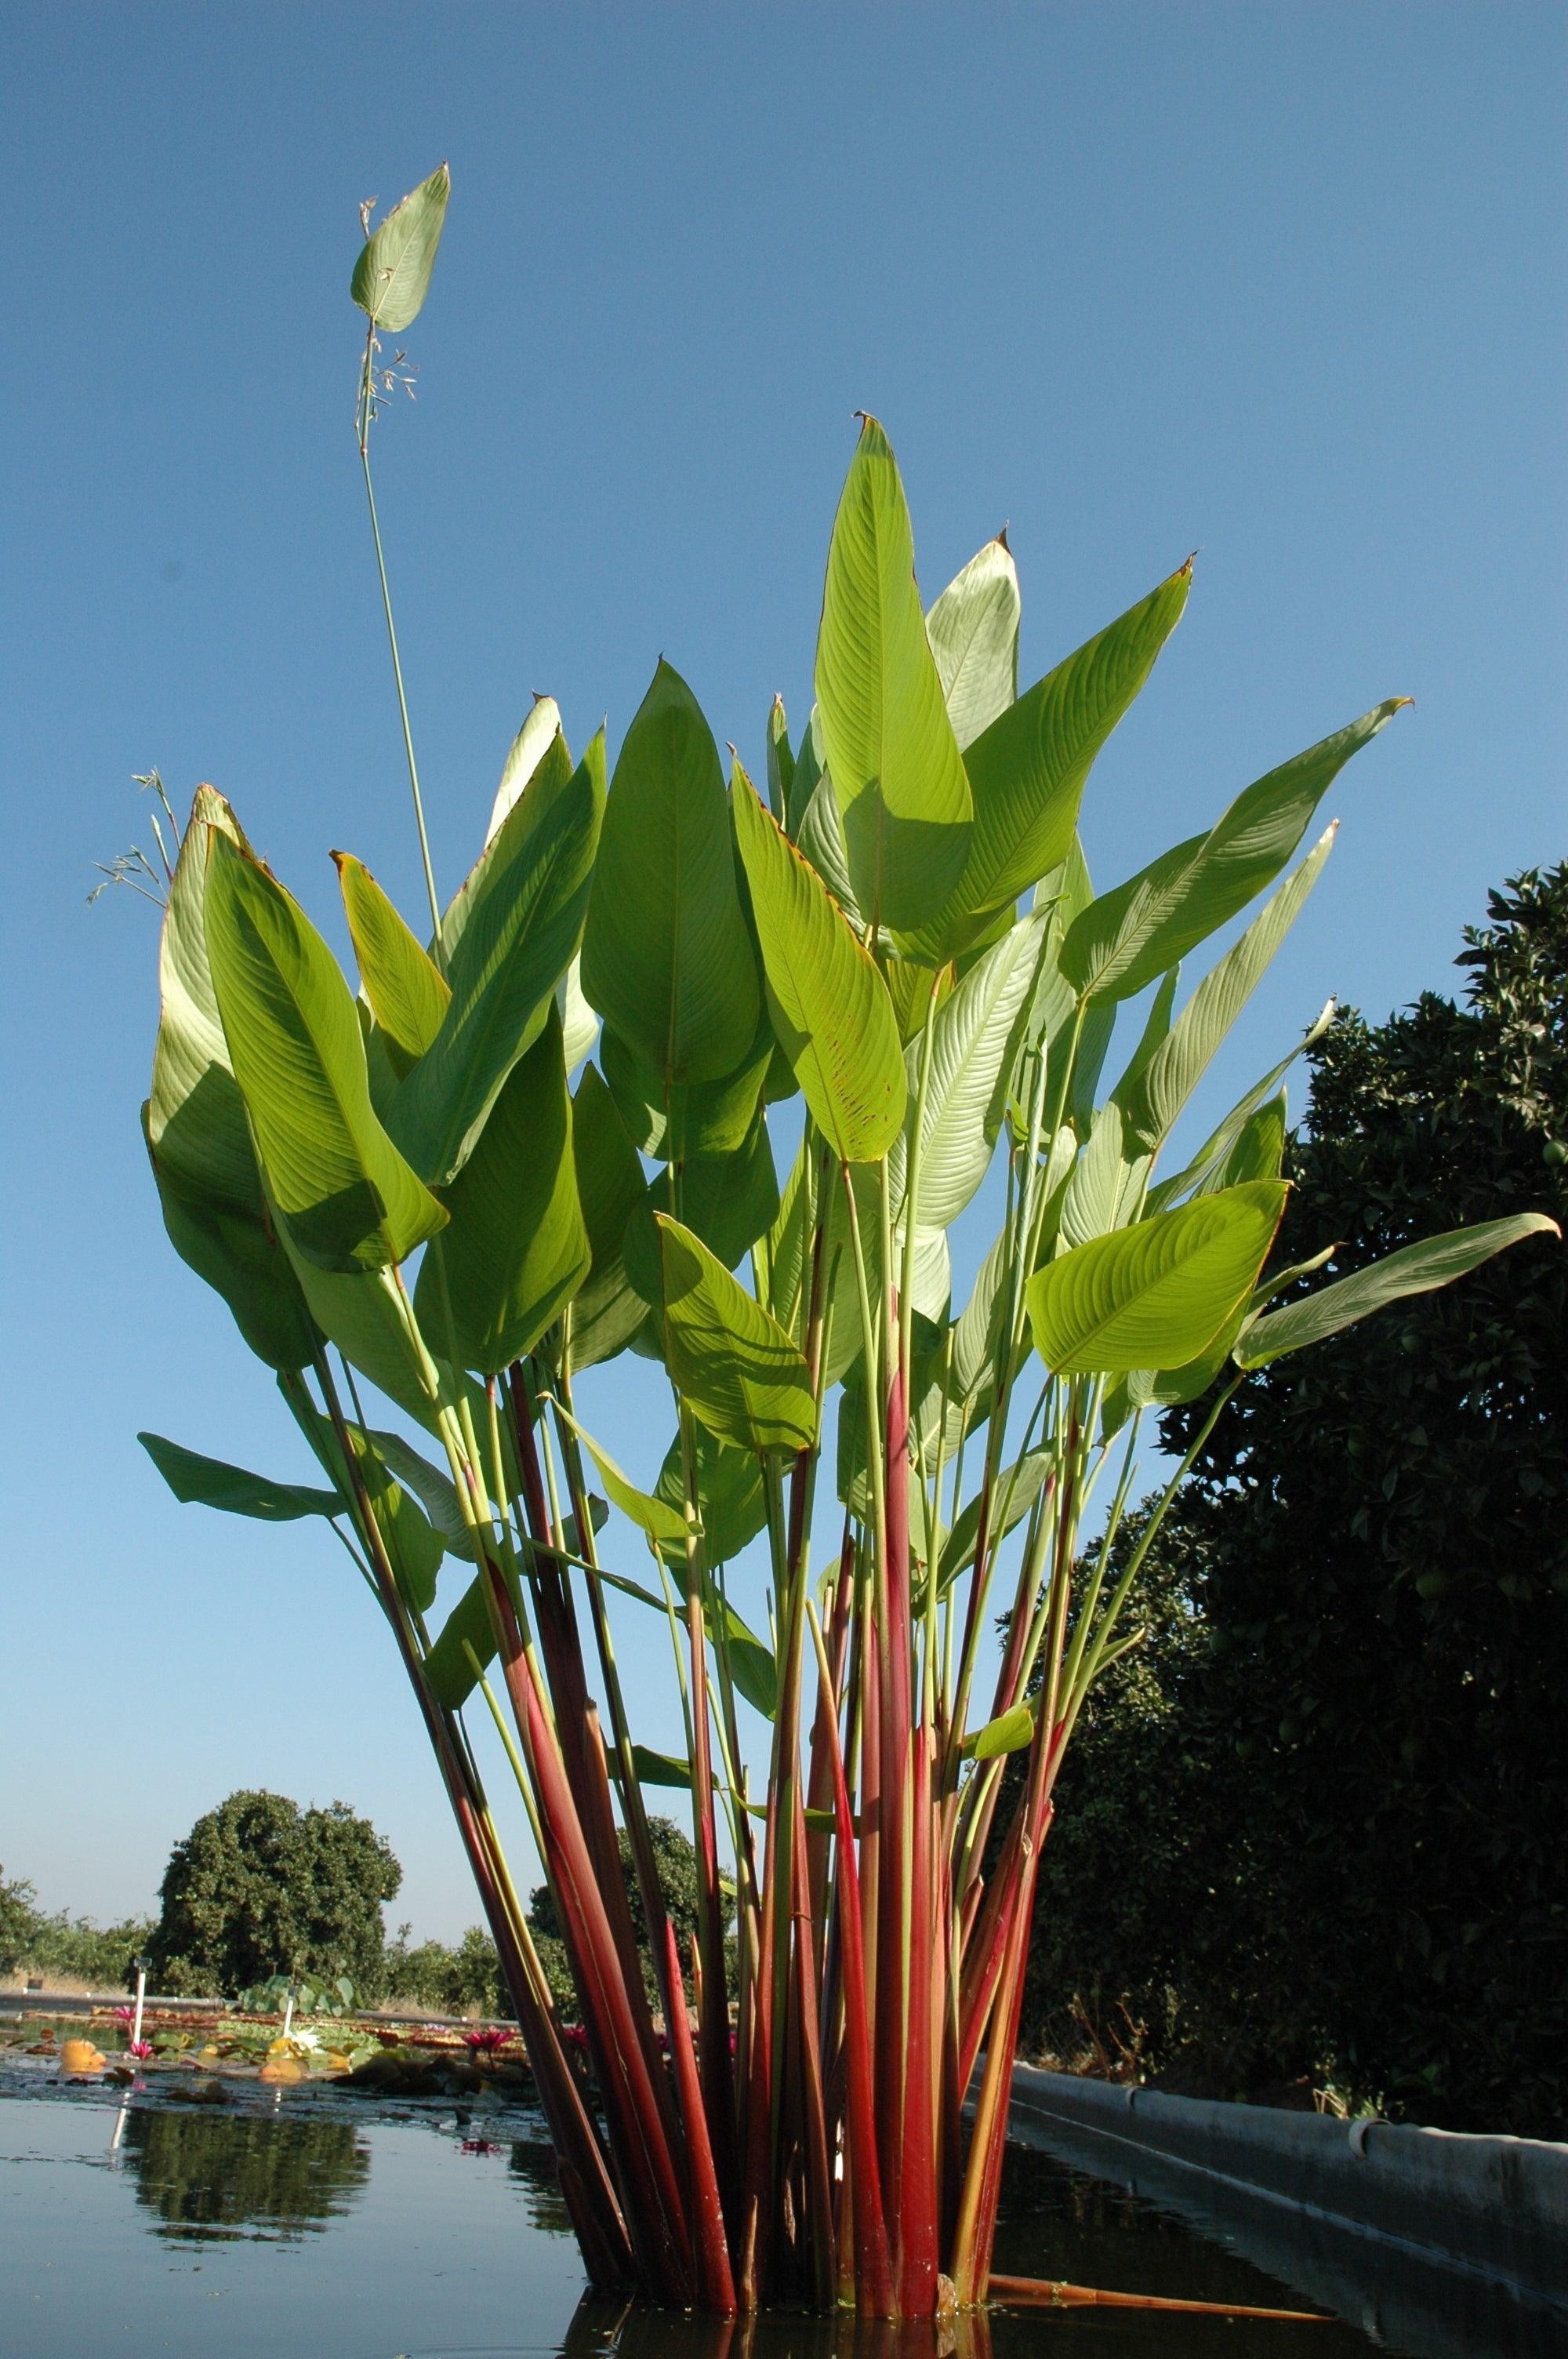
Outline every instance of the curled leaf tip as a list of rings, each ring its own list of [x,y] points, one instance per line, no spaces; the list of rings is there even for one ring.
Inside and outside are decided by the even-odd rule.
[[[1009,539],[1010,519],[1005,521],[996,537],[996,544],[1011,555],[1011,548]]]

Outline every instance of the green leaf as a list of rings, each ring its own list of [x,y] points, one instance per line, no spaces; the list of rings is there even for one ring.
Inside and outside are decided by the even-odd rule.
[[[946,1229],[958,1219],[985,1177],[1004,1120],[1012,1076],[1026,1028],[1047,921],[1038,913],[1014,927],[973,966],[931,1016],[930,1071],[923,1112],[917,1214],[922,1226]],[[924,1044],[917,1036],[904,1052],[910,1099],[905,1135],[889,1166],[895,1212],[902,1207]]]
[[[582,984],[589,1001],[663,1082],[711,1082],[732,1072],[747,1056],[756,1033],[760,1005],[756,964],[742,909],[718,752],[705,717],[684,679],[662,660],[621,750],[608,802],[583,943]]]
[[[1209,832],[1178,845],[1086,909],[1070,926],[1062,951],[1062,972],[1081,997],[1129,998],[1235,915],[1279,873],[1296,849],[1321,799],[1346,762],[1374,737],[1408,699],[1388,701],[1255,783],[1235,800]]]
[[[760,1466],[755,1455],[719,1441],[702,1426],[694,1424],[693,1439],[698,1506],[702,1526],[704,1560],[710,1568],[731,1560],[762,1530],[766,1519],[766,1499]],[[679,1434],[671,1442],[655,1486],[656,1495],[679,1511],[684,1510],[685,1486]],[[682,1544],[664,1551],[672,1569],[685,1563],[684,1531]]]
[[[939,596],[926,615],[926,631],[956,739],[962,751],[1016,700],[1021,598],[1017,572],[1004,533],[984,546]]]
[[[589,1452],[599,1470],[611,1504],[644,1532],[656,1546],[679,1546],[683,1550],[687,1531],[684,1514],[665,1502],[641,1490],[571,1415],[557,1405],[558,1412]]]
[[[642,1165],[601,1074],[590,1064],[581,1077],[574,1100],[573,1148],[579,1201],[590,1250],[590,1268],[572,1305],[572,1352],[574,1366],[580,1370],[610,1357],[622,1349],[646,1317],[646,1305],[628,1281],[622,1255],[627,1223],[646,1192]]]
[[[489,892],[492,871],[514,850],[514,843],[499,853],[496,842],[507,819],[526,796],[532,807],[532,824],[536,827],[571,781],[577,769],[558,725],[542,752],[531,745],[514,772],[510,760],[503,772],[503,784],[508,792],[507,810],[489,831],[481,853],[442,914],[441,928],[444,959],[449,964],[474,906]],[[526,723],[519,740],[528,737]]]
[[[233,1070],[243,1093],[273,1203],[300,1256],[328,1270],[373,1269],[400,1261],[444,1223],[447,1215],[390,1140],[371,1106],[363,1046],[352,998],[329,950],[297,905],[256,860],[216,826],[207,831],[210,848],[204,917],[212,978]]]
[[[427,1460],[400,1435],[383,1430],[368,1429],[368,1438],[384,1462],[399,1483],[418,1499],[447,1551],[471,1563],[478,1562],[478,1549],[474,1534],[465,1520],[455,1485],[447,1473]]]
[[[717,1632],[721,1625],[732,1681],[736,1691],[765,1719],[772,1721],[776,1714],[778,1696],[777,1663],[772,1650],[752,1632],[710,1577],[704,1583],[705,1609],[717,1647]]]
[[[460,1710],[476,1687],[478,1676],[468,1659],[467,1647],[471,1647],[481,1669],[488,1669],[497,1651],[485,1590],[487,1574],[481,1570],[469,1585],[449,1614],[425,1663],[426,1676],[438,1701],[449,1711]]]
[[[816,1415],[806,1363],[779,1325],[688,1229],[660,1214],[666,1364],[686,1405],[717,1439],[752,1451],[806,1449],[816,1439]]]
[[[580,979],[580,953],[575,955],[556,990],[555,998],[562,1020],[564,1057],[568,1074],[573,1073],[592,1052],[600,1035],[600,1020],[582,992]]]
[[[791,839],[816,875],[857,937],[864,938],[867,925],[851,885],[841,822],[830,779],[823,775],[804,804],[798,823]]]
[[[1146,1208],[1151,1212],[1162,1210],[1186,1192],[1206,1191],[1221,1183],[1216,1177],[1223,1169],[1238,1137],[1260,1103],[1269,1097],[1295,1059],[1314,1045],[1334,1020],[1336,1004],[1331,999],[1298,1044],[1242,1096],[1186,1168],[1150,1190]]]
[[[557,1318],[589,1272],[591,1255],[578,1193],[560,1019],[552,1002],[540,1037],[507,1075],[475,1148],[445,1194],[450,1223],[437,1247],[424,1258],[414,1299],[422,1332],[449,1346],[446,1311],[449,1301],[459,1364],[492,1376],[525,1354]]]
[[[1182,615],[1190,582],[1190,562],[1002,711],[966,750],[965,760],[973,800],[974,827],[963,875],[942,918],[920,940],[933,956],[977,937],[995,912],[1011,907],[1023,891],[1065,860],[1070,849],[1087,777],[1102,746],[1143,686],[1166,639]]]
[[[1131,1135],[1152,1153],[1162,1144],[1308,897],[1332,848],[1336,829],[1332,825],[1284,886],[1272,897],[1242,937],[1202,982],[1163,1038],[1116,1091]]]
[[[1540,1212],[1526,1212],[1437,1234],[1400,1249],[1314,1293],[1260,1319],[1243,1333],[1233,1354],[1238,1366],[1250,1370],[1326,1338],[1395,1301],[1444,1287],[1532,1234],[1562,1236],[1557,1222]]]
[[[631,1748],[633,1771],[640,1786],[690,1791],[693,1784],[693,1770],[689,1760],[664,1754],[635,1742]]]
[[[178,1256],[224,1299],[247,1345],[266,1364],[277,1370],[297,1370],[310,1363],[320,1339],[292,1266],[265,1221],[215,1201],[191,1201],[182,1196],[151,1158],[167,1233]]]
[[[768,717],[766,738],[766,755],[769,803],[772,814],[782,826],[785,823],[795,777],[795,761],[789,740],[785,712],[782,698],[775,694]]]
[[[355,1369],[428,1431],[436,1430],[438,1408],[427,1392],[396,1304],[383,1273],[335,1273],[319,1269],[291,1250],[289,1258],[309,1311],[319,1327]]]
[[[886,1153],[903,1125],[906,1095],[904,1063],[892,1005],[874,962],[827,894],[819,877],[767,814],[737,762],[732,810],[762,954],[768,1005],[775,1032],[799,1081],[812,1116],[841,1162],[874,1162]]]
[[[557,786],[542,766],[489,848],[449,962],[450,1006],[434,1042],[406,1079],[393,1110],[393,1131],[410,1159],[438,1186],[452,1180],[472,1149],[506,1077],[544,1029],[557,986],[577,949],[586,910],[603,808],[604,751],[601,732],[568,779]]]
[[[964,868],[970,832],[971,795],[920,606],[909,518],[896,462],[879,422],[866,418],[841,497],[828,557],[816,668],[816,684],[826,760],[843,821],[849,872],[858,902],[871,925],[896,931],[918,929],[944,908]]]
[[[426,299],[450,191],[450,174],[444,161],[430,177],[400,201],[368,238],[356,263],[351,284],[351,299],[378,329],[395,335],[404,332],[417,315]]]
[[[989,1549],[993,1552],[1003,1538],[1030,1512],[1054,1462],[1054,1452],[1038,1449],[998,1474],[989,1523]],[[944,1591],[963,1572],[972,1560],[979,1531],[979,1500],[978,1495],[965,1506],[950,1532],[940,1554],[939,1584]]]
[[[424,1054],[438,1034],[450,999],[450,991],[440,973],[368,870],[351,853],[333,853],[363,991],[399,1078]]]
[[[600,1055],[601,1068],[631,1138],[641,1152],[668,1161],[685,1162],[697,1157],[731,1155],[745,1142],[753,1122],[774,1048],[774,1035],[765,1012],[761,1015],[756,1036],[741,1064],[732,1073],[706,1083],[665,1083],[611,1027],[604,1027]]]
[[[1094,1117],[1085,1150],[1073,1168],[1064,1192],[1057,1221],[1058,1252],[1079,1247],[1120,1227],[1138,1214],[1141,1191],[1151,1159],[1127,1142],[1122,1110],[1113,1096],[1105,1102]]]
[[[650,1308],[658,1308],[662,1297],[661,1248],[654,1220],[677,1201],[686,1224],[728,1269],[733,1269],[752,1245],[768,1230],[779,1210],[779,1196],[767,1125],[760,1114],[741,1149],[728,1157],[693,1159],[682,1168],[677,1188],[670,1172],[657,1174],[628,1221],[622,1248],[627,1278]]]
[[[170,886],[159,954],[160,1015],[146,1123],[148,1144],[162,1177],[188,1203],[222,1205],[262,1219],[265,1200],[243,1099],[233,1071],[213,989],[205,936],[204,904],[210,831],[220,831],[243,850],[250,849],[228,803],[209,786],[197,788]]]
[[[1069,1375],[1178,1366],[1201,1354],[1250,1290],[1277,1228],[1288,1190],[1282,1182],[1253,1182],[1216,1194],[1080,1245],[1033,1276],[1025,1293],[1037,1350],[1054,1375]]]
[[[344,1502],[336,1492],[281,1483],[188,1450],[154,1433],[141,1432],[137,1437],[177,1499],[266,1521],[281,1522],[316,1516],[330,1517],[345,1513]]]
[[[962,1756],[981,1762],[1026,1748],[1032,1744],[1034,1733],[1034,1720],[1033,1707],[1026,1702],[1017,1705],[964,1738],[960,1749]]]
[[[485,839],[487,847],[494,839],[562,731],[561,716],[555,698],[536,694],[530,712],[509,749],[492,806]]]

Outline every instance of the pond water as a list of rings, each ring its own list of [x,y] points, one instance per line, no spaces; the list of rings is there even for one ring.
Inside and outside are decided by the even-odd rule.
[[[44,2059],[0,2061],[0,2353],[4,2359],[456,2359],[456,2354],[570,2354],[570,2359],[939,2359],[927,2334],[893,2350],[886,2334],[799,2320],[767,2321],[738,2332],[588,2301],[539,2119],[519,2104],[370,2102],[320,2088],[252,2090],[216,2104],[194,2101],[195,2080],[122,2089],[60,2082]],[[1255,2267],[1216,2221],[1108,2182],[1063,2158],[1016,2149],[1010,2156],[995,2266],[1007,2272],[1204,2300],[1305,2307],[1318,2299],[1309,2255],[1297,2281]],[[961,2334],[956,2359],[1020,2359],[1049,2350],[1066,2359],[1350,2359],[1371,2351],[1541,2354],[1568,2350],[1560,2321],[1493,2302],[1478,2340],[1391,2339],[1373,2319],[1305,2325],[1096,2310],[997,2315]],[[1364,2243],[1368,2283],[1380,2267],[1377,2246]]]

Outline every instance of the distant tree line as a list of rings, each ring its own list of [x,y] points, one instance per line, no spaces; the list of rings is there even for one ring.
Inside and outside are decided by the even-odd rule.
[[[1253,1376],[1220,1421],[1145,1569],[1144,1640],[1097,1692],[1062,1779],[1044,1863],[1032,1961],[1030,2026],[1037,2046],[1135,2046],[1143,2064],[1219,2095],[1304,2077],[1440,2125],[1561,2136],[1568,2117],[1568,1252],[1543,1238],[1464,1281]],[[1568,1223],[1568,867],[1514,878],[1465,938],[1465,1004],[1431,994],[1379,1027],[1344,1013],[1315,1050],[1308,1121],[1291,1147],[1292,1199],[1276,1252],[1281,1266],[1341,1237],[1336,1276],[1429,1232],[1533,1208]],[[1184,1451],[1207,1404],[1169,1414],[1164,1446]]]

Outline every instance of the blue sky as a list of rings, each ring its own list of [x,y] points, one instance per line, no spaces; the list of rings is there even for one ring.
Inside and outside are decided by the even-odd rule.
[[[1031,679],[1198,549],[1189,614],[1092,780],[1084,832],[1102,885],[1202,824],[1252,777],[1389,693],[1418,700],[1339,782],[1337,850],[1216,1080],[1247,1081],[1336,993],[1377,1013],[1449,980],[1459,932],[1505,873],[1563,855],[1564,16],[1531,5],[730,7],[342,6],[16,7],[8,29],[7,618],[5,1592],[0,1647],[0,1859],[55,1905],[104,1915],[149,1905],[171,1842],[232,1787],[251,1783],[367,1810],[406,1864],[398,1917],[449,1936],[477,1913],[393,1653],[330,1538],[177,1507],[134,1441],[142,1425],[277,1473],[308,1473],[269,1382],[165,1244],[137,1135],[155,1022],[156,913],[124,893],[85,908],[92,863],[147,834],[130,775],[157,764],[178,804],[208,778],[337,940],[330,846],[355,849],[413,912],[418,876],[351,435],[359,200],[391,201],[446,155],[455,190],[433,296],[410,339],[420,394],[378,429],[379,486],[439,878],[449,892],[477,849],[503,754],[535,688],[556,693],[579,743],[608,713],[613,747],[664,651],[752,762],[773,691],[805,717],[826,541],[860,407],[878,412],[900,451],[928,597],[1007,518],[1024,583],[1023,674]],[[615,1371],[589,1397],[594,1426],[645,1477],[666,1438],[642,1383]],[[659,1742],[663,1675],[627,1634]]]

